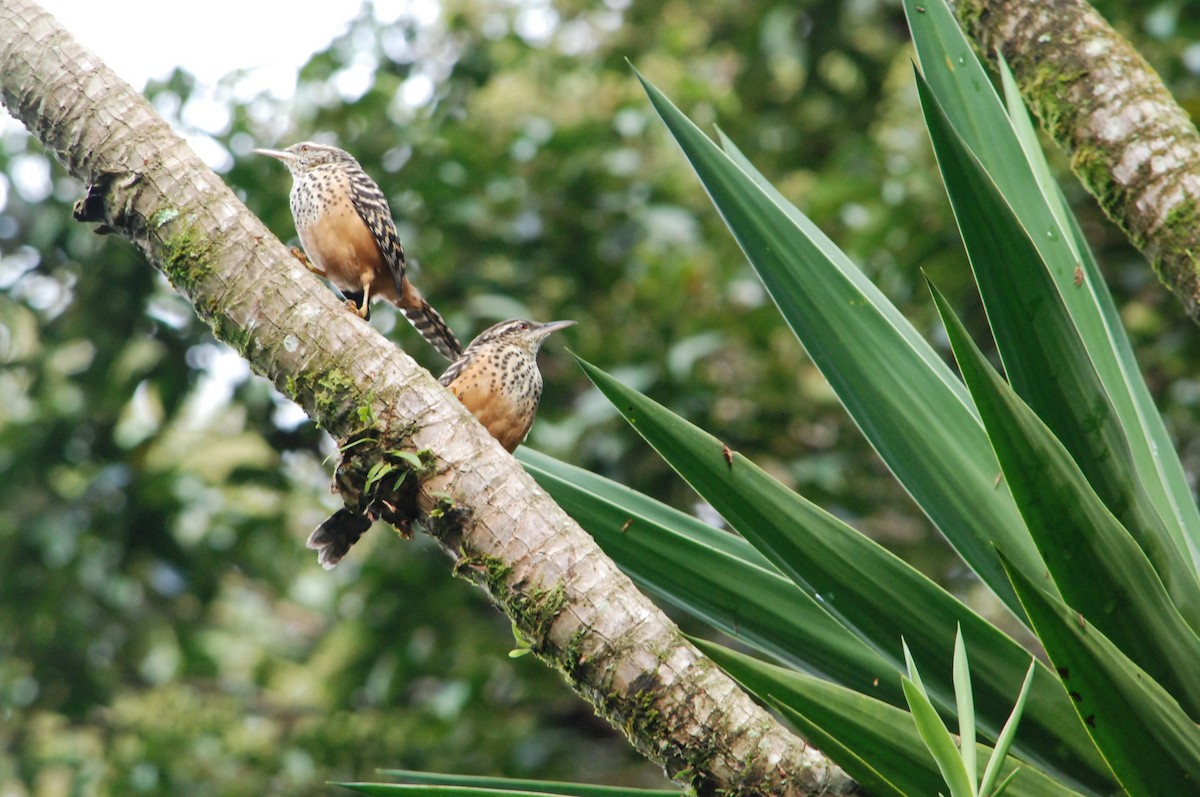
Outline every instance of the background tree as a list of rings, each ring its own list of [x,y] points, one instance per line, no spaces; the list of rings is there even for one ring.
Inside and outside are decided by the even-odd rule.
[[[10,190],[3,218],[3,448],[5,457],[0,539],[10,576],[2,580],[0,684],[4,697],[7,778],[22,783],[88,782],[112,789],[294,789],[388,765],[620,780],[658,782],[542,668],[494,655],[512,645],[508,629],[468,590],[446,580],[423,544],[400,546],[381,534],[334,578],[316,570],[299,542],[326,509],[323,433],[289,421],[286,408],[259,379],[218,380],[211,365],[224,358],[184,307],[123,244],[96,238],[66,219],[80,186],[57,178],[38,180],[46,161],[22,135],[4,142]],[[916,118],[900,14],[890,5],[692,8],[670,4],[562,9],[545,37],[523,28],[518,8],[449,4],[432,28],[407,21],[380,31],[367,11],[349,33],[306,66],[293,108],[264,97],[230,104],[229,124],[193,132],[231,154],[225,178],[274,229],[287,237],[286,176],[270,164],[243,157],[250,146],[325,132],[352,149],[386,187],[409,249],[428,265],[420,281],[461,331],[513,314],[580,319],[571,346],[764,463],[822,504],[906,547],[928,535],[926,526],[849,428],[816,374],[804,361],[672,148],[658,132],[623,60],[628,56],[694,117],[718,123],[906,308],[918,265],[952,290],[966,278]],[[544,360],[550,383],[534,445],[691,508],[689,493],[615,425],[612,414],[554,348]],[[1189,440],[1195,401],[1183,368],[1195,337],[1128,248],[1091,212],[1092,227],[1136,337],[1182,439]],[[1195,93],[1185,60],[1190,20],[1159,9],[1136,18],[1103,6],[1166,73],[1186,107]],[[181,73],[147,91],[182,129],[196,86]],[[354,63],[373,71],[370,87],[358,97],[331,90]],[[415,109],[394,99],[405,82],[429,78],[434,97]],[[971,589],[963,574],[946,573],[936,544],[921,555],[929,571]],[[401,324],[393,335],[420,357],[422,348]],[[179,716],[201,719],[203,733],[180,733]]]

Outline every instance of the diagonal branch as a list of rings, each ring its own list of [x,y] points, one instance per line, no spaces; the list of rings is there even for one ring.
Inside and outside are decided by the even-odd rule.
[[[299,265],[137,93],[73,40],[55,19],[27,0],[8,0],[0,5],[0,92],[4,103],[90,191],[75,213],[131,240],[192,304],[220,340],[231,346],[335,437],[374,440],[374,457],[396,448],[422,453],[421,479],[414,511],[454,561],[454,571],[480,584],[510,617],[541,659],[561,670],[573,688],[673,778],[701,794],[852,794],[859,788],[823,756],[790,733],[695,648],[456,401],[406,355],[351,313]]]
[[[1108,215],[1141,250],[1164,283],[1176,294],[1194,320],[1200,321],[1200,149],[1200,133],[1144,58],[1083,0],[958,0],[956,12],[966,32],[991,59],[1001,51],[1013,71],[1024,97],[1049,134],[1070,154],[1072,169]]]

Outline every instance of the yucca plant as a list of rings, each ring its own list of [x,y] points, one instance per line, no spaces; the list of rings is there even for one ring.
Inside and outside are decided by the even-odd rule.
[[[1008,756],[987,775],[1009,795],[1196,794],[1200,785],[1200,516],[1090,250],[1051,176],[1010,74],[1001,64],[1002,100],[942,0],[904,3],[921,67],[914,73],[931,138],[1004,370],[1003,378],[981,353],[936,287],[930,290],[952,346],[961,379],[844,254],[761,176],[728,139],[710,140],[647,81],[647,93],[792,329],[883,460],[966,563],[1045,649],[1044,663],[998,627],[877,544],[779,483],[717,439],[586,362],[581,367],[637,431],[738,533],[720,531],[622,486],[530,450],[520,453],[525,466],[643,587],[762,653],[761,659],[702,640],[696,644],[876,795],[934,795],[946,784],[917,727],[930,718],[910,713],[902,676],[922,668],[922,693],[942,717],[973,729]],[[958,628],[970,649],[975,681],[972,700],[956,700],[955,678],[943,664],[953,659]],[[963,761],[991,760],[991,746],[972,747],[974,730],[958,749]],[[1010,740],[1003,730],[1019,694],[1024,702],[1020,729]],[[358,786],[381,793],[402,787]],[[574,794],[547,783],[543,791]]]

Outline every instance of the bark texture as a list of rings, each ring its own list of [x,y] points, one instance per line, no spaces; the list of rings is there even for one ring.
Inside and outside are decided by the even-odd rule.
[[[807,795],[856,793],[857,785],[757,705],[708,659],[702,656],[446,390],[400,350],[343,307],[236,198],[138,94],[71,38],[52,17],[27,0],[0,3],[0,94],[6,107],[89,189],[75,213],[129,239],[189,299],[214,332],[334,436],[375,441],[353,449],[359,462],[398,448],[419,453],[423,463],[414,511],[454,560],[455,572],[479,583],[510,616],[541,658],[560,669],[574,688],[672,778],[702,795]]]
[[[1178,296],[1194,320],[1200,321],[1200,167],[1200,135],[1184,110],[1180,108],[1150,65],[1083,0],[958,0],[956,12],[965,30],[990,60],[999,52],[1007,59],[1026,101],[1055,141],[1069,153],[1073,170],[1108,215],[1142,251],[1163,282]]]

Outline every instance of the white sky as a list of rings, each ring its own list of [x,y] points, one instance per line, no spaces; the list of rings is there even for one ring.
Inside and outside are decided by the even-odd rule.
[[[112,0],[108,2],[82,2],[78,0],[39,0],[41,5],[130,84],[141,91],[148,79],[165,77],[177,66],[195,75],[201,82],[210,84],[236,69],[260,70],[262,79],[280,94],[289,94],[297,70],[309,57],[342,33],[361,8],[362,0],[319,0],[315,3],[256,0],[203,0],[199,2],[165,3],[160,0]],[[421,0],[376,0],[376,15],[385,19],[399,17],[407,7],[422,5]]]
[[[107,3],[78,0],[36,0],[81,42],[138,91],[143,91],[148,80],[167,78],[177,67],[195,76],[197,84],[179,122],[179,130],[203,161],[220,173],[230,166],[230,154],[204,134],[219,134],[227,130],[229,93],[216,90],[218,80],[237,71],[234,95],[244,101],[264,94],[286,101],[295,93],[297,72],[316,53],[349,30],[350,23],[364,11],[365,0],[320,0],[316,3],[287,3],[270,0],[208,0],[170,5],[169,20],[161,0],[113,0]],[[384,27],[404,18],[424,27],[434,25],[442,12],[438,0],[370,0],[371,15]],[[376,65],[372,57],[365,54],[332,77],[331,88],[350,100],[369,88]],[[401,87],[399,96],[409,107],[419,107],[432,97],[432,76],[418,67]],[[0,135],[22,128],[0,108]],[[279,119],[277,134],[284,132],[287,120]],[[159,111],[175,124],[167,108]],[[5,203],[0,183],[0,209]]]

